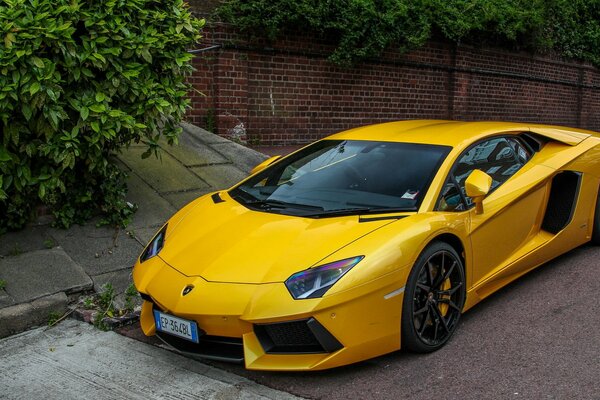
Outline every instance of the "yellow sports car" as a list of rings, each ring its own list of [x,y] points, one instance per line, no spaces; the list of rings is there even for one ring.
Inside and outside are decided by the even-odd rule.
[[[275,370],[315,370],[340,366],[398,350],[429,352],[441,348],[456,330],[461,314],[495,291],[543,263],[586,242],[600,243],[600,216],[598,201],[600,174],[600,137],[592,131],[523,123],[429,121],[403,121],[363,127],[332,135],[285,157],[269,159],[255,168],[251,176],[232,188],[201,197],[181,209],[162,227],[138,259],[133,272],[134,284],[143,297],[141,328],[146,335],[154,335],[189,356],[244,362],[248,369]]]

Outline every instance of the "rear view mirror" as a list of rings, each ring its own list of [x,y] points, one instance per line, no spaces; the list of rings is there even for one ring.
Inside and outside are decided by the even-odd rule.
[[[465,182],[465,189],[467,197],[471,197],[476,206],[476,214],[480,214],[483,213],[483,207],[482,202],[485,197],[489,192],[491,187],[492,182],[492,178],[487,174],[481,170],[475,169],[467,178]]]

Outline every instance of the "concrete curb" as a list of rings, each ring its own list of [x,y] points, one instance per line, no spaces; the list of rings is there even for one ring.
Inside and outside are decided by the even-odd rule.
[[[0,309],[0,338],[12,335],[37,326],[43,325],[48,323],[52,312],[62,316],[68,309],[68,296],[63,292],[42,297],[32,301],[11,306]]]

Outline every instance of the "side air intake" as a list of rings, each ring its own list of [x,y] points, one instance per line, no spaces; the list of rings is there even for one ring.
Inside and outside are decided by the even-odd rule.
[[[556,234],[566,227],[571,221],[575,208],[580,186],[581,177],[581,173],[572,171],[565,171],[556,175],[552,180],[550,195],[547,206],[542,225],[542,229],[552,234]]]

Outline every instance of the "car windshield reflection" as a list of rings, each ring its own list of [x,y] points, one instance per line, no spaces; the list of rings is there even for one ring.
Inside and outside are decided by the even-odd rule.
[[[420,144],[350,140],[325,140],[316,143],[276,163],[230,191],[233,198],[248,208],[268,212],[311,217],[337,216],[346,214],[379,213],[417,210],[439,166],[449,152],[450,147]]]

